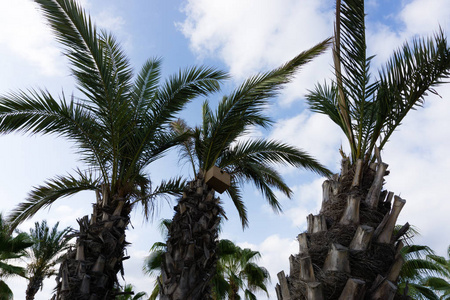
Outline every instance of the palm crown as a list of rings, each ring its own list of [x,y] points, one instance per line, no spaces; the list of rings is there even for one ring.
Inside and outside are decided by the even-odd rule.
[[[338,0],[337,5],[334,48],[335,80],[328,84],[319,84],[311,91],[307,97],[310,107],[314,111],[326,114],[343,130],[350,144],[351,158],[353,162],[359,159],[371,160],[374,156],[375,148],[382,149],[397,127],[410,110],[422,105],[427,93],[435,93],[434,88],[450,76],[450,50],[443,32],[439,31],[433,38],[423,39],[416,38],[412,43],[405,43],[401,48],[394,52],[393,56],[379,72],[377,78],[371,77],[370,64],[373,56],[367,56],[366,50],[364,0],[350,0],[342,1]]]
[[[220,101],[216,110],[212,110],[208,101],[204,101],[202,113],[202,125],[190,129],[181,119],[173,123],[174,131],[178,134],[187,134],[190,138],[180,145],[182,158],[187,159],[192,165],[195,174],[200,171],[205,172],[215,165],[231,175],[231,186],[227,191],[239,213],[243,226],[247,226],[247,215],[240,190],[240,186],[246,182],[252,182],[262,193],[272,207],[278,212],[281,208],[273,189],[277,189],[286,195],[291,196],[292,192],[276,169],[276,165],[283,164],[306,168],[322,175],[331,175],[329,171],[316,160],[303,151],[287,144],[272,140],[246,138],[246,134],[256,126],[269,127],[272,122],[266,112],[270,99],[278,94],[283,85],[290,81],[299,68],[310,61],[325,50],[329,40],[325,40],[308,50],[301,53],[283,65],[271,71],[251,77],[245,81],[227,96]]]
[[[31,216],[40,208],[51,205],[56,199],[84,190],[99,190],[101,185],[108,190],[110,194],[122,198],[142,200],[146,207],[156,194],[177,190],[182,185],[180,180],[172,180],[150,190],[150,180],[144,172],[145,167],[160,157],[168,149],[179,142],[182,138],[166,130],[168,125],[187,102],[200,95],[204,95],[219,90],[219,82],[228,76],[223,72],[205,67],[193,67],[179,72],[160,84],[161,70],[161,59],[149,59],[143,66],[138,74],[134,77],[129,61],[114,36],[104,30],[99,32],[88,16],[73,0],[36,0],[62,46],[71,66],[71,73],[75,78],[82,97],[66,98],[63,93],[58,101],[45,90],[20,91],[0,97],[0,132],[20,131],[36,134],[54,134],[63,136],[76,143],[83,160],[90,168],[85,171],[78,170],[76,175],[60,176],[47,181],[45,185],[35,188],[30,194],[26,202],[20,204],[10,217],[15,225]]]

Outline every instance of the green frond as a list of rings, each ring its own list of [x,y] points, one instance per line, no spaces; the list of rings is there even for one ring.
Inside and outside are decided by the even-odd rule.
[[[376,135],[380,140],[379,148],[382,148],[410,110],[419,107],[424,103],[425,97],[428,93],[436,93],[434,88],[450,77],[450,48],[447,43],[447,40],[442,30],[432,38],[417,38],[411,44],[405,43],[403,47],[396,51],[383,69],[379,72],[379,84],[377,96],[378,111],[379,115],[376,125]],[[372,145],[376,142],[372,140]]]
[[[150,190],[146,190],[141,187],[141,190],[137,193],[135,195],[136,200],[133,202],[138,202],[142,205],[143,209],[143,213],[146,219],[152,218],[155,212],[156,206],[156,199],[164,199],[169,200],[169,196],[180,196],[183,192],[186,185],[186,180],[181,177],[177,177],[168,180],[164,180],[160,182],[160,184]]]
[[[151,294],[148,300],[156,300],[158,297],[160,293],[159,284],[156,282],[153,289]]]
[[[242,198],[242,195],[240,190],[236,182],[232,181],[231,185],[227,190],[227,194],[228,194],[237,210],[240,219],[242,224],[243,229],[244,228],[248,226],[248,222],[247,209]]]
[[[269,100],[277,95],[284,86],[291,81],[293,77],[299,69],[318,55],[324,52],[330,42],[329,38],[308,50],[301,53],[297,56],[280,67],[268,72],[256,75],[249,78],[228,96],[223,98],[218,107],[214,116],[209,114],[208,134],[204,139],[206,143],[205,150],[201,159],[202,169],[208,169],[213,166],[221,154],[222,149],[226,149],[235,141],[237,137],[242,135],[248,131],[252,125],[267,127],[271,124],[271,120],[263,113]]]
[[[145,260],[143,269],[145,274],[153,276],[158,276],[155,274],[159,274],[164,253],[165,253],[165,249],[164,249],[159,246],[155,246],[155,244],[151,247],[151,252],[149,256],[147,256]]]
[[[196,132],[189,127],[184,120],[180,119],[171,123],[172,129],[177,134],[181,136],[182,135],[186,136],[186,140],[179,145],[179,157],[180,155],[179,161],[185,160],[190,163],[193,170],[193,175],[197,174],[196,166],[197,164],[197,159],[195,153],[195,140]]]
[[[223,168],[227,168],[227,166],[239,165],[241,162],[246,163],[252,162],[250,163],[265,165],[290,165],[295,167],[308,169],[320,175],[327,176],[331,176],[331,171],[330,171],[307,153],[295,147],[278,141],[258,139],[256,140],[250,140],[236,143],[224,155],[219,162],[219,167]]]
[[[445,36],[442,30],[432,38],[425,39],[417,38],[410,44],[406,43],[403,47],[395,52],[393,56],[379,73],[379,79],[371,78],[370,63],[373,56],[368,56],[366,42],[364,0],[337,0],[336,8],[335,36],[333,54],[335,65],[335,81],[328,85],[318,85],[307,97],[311,110],[328,115],[345,133],[349,142],[353,162],[360,158],[365,159],[374,159],[374,147],[382,148],[410,110],[422,105],[426,95],[430,93],[436,93],[434,88],[450,76],[450,50]]]
[[[224,72],[212,68],[204,67],[192,67],[184,70],[180,70],[177,74],[170,76],[168,80],[156,91],[156,97],[149,107],[149,112],[157,125],[168,123],[175,118],[175,114],[179,112],[184,107],[186,103],[199,96],[205,96],[220,90],[220,82],[228,78],[228,75]]]
[[[136,79],[132,95],[132,101],[136,111],[136,114],[140,114],[147,111],[149,104],[154,99],[158,84],[161,77],[161,64],[162,60],[159,58],[154,58],[146,61],[143,66]]]
[[[86,162],[100,169],[104,175],[106,174],[107,162],[110,155],[109,147],[105,144],[105,140],[101,134],[106,130],[101,124],[98,124],[94,116],[80,104],[72,100],[68,101],[63,97],[59,103],[46,91],[29,90],[28,93],[21,91],[0,97],[0,132],[4,133],[17,132],[25,132],[33,134],[52,134],[64,136],[77,143],[80,152]]]
[[[27,199],[16,207],[8,217],[12,227],[14,228],[22,222],[31,217],[39,210],[43,208],[48,207],[60,198],[72,195],[81,191],[92,190],[96,190],[98,187],[98,181],[92,178],[92,174],[79,172],[78,170],[78,178],[71,175],[62,176],[58,176],[45,182],[44,185],[36,187],[28,194]]]
[[[9,287],[3,280],[0,280],[0,295],[2,299],[3,300],[12,300],[14,299],[12,290]]]
[[[434,290],[439,291],[450,291],[450,282],[442,278],[434,277],[428,277],[430,278],[426,278],[422,283],[424,283],[422,284],[429,287]]]
[[[439,297],[429,288],[422,285],[413,283],[409,283],[408,285],[410,293],[409,294],[414,296],[414,299],[423,300],[421,299],[428,300],[439,300]]]
[[[311,111],[319,113],[325,114],[345,132],[345,127],[340,116],[338,108],[338,93],[336,84],[327,84],[326,82],[323,84],[316,84],[315,88],[309,91],[306,97],[307,102]]]

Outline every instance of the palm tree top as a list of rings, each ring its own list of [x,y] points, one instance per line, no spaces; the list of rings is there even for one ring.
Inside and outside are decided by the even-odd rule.
[[[34,134],[52,134],[65,137],[75,143],[82,159],[89,168],[81,171],[77,170],[75,175],[57,176],[32,191],[25,202],[18,206],[13,212],[10,218],[15,226],[43,207],[49,206],[57,199],[84,190],[98,190],[105,186],[111,195],[124,198],[133,198],[147,204],[154,199],[155,193],[151,189],[150,179],[143,169],[163,155],[170,148],[180,142],[182,138],[171,133],[168,129],[178,113],[194,98],[216,92],[220,89],[220,82],[229,77],[225,72],[205,66],[184,68],[164,81],[161,80],[161,58],[148,59],[137,74],[134,73],[128,58],[114,36],[107,31],[99,30],[81,7],[73,0],[35,0],[47,20],[70,63],[72,75],[82,96],[78,98],[67,98],[64,93],[57,98],[45,90],[34,90],[13,92],[0,97],[0,133],[6,133],[19,131]],[[169,186],[175,187],[180,184],[180,179],[163,183],[161,188],[155,187],[156,191],[166,191]]]
[[[336,0],[336,9],[335,36],[333,51],[335,79],[331,83],[319,84],[310,92],[307,98],[310,108],[314,111],[326,114],[343,130],[349,142],[351,161],[362,159],[368,161],[374,159],[376,146],[381,150],[409,111],[421,106],[424,102],[425,96],[429,93],[436,93],[435,87],[447,80],[450,75],[450,50],[445,33],[441,29],[431,38],[417,38],[399,48],[379,71],[375,78],[370,71],[370,64],[373,57],[367,55],[364,2],[363,0]]]
[[[292,191],[286,184],[277,170],[275,166],[288,165],[309,169],[321,175],[330,176],[331,172],[312,157],[302,150],[279,141],[264,139],[248,139],[244,136],[255,126],[267,128],[273,123],[267,112],[267,107],[271,99],[277,95],[286,83],[290,82],[299,69],[314,58],[325,51],[331,40],[327,39],[308,50],[301,53],[283,65],[271,71],[255,75],[246,80],[228,95],[223,97],[215,111],[211,108],[208,101],[203,102],[202,113],[202,124],[194,128],[189,128],[184,121],[180,120],[172,123],[173,130],[179,135],[187,135],[188,139],[181,144],[181,157],[189,161],[195,176],[200,173],[204,174],[215,165],[231,175],[231,185],[227,192],[239,212],[243,227],[247,226],[247,215],[245,206],[242,200],[241,189],[242,185],[249,182],[255,185],[275,211],[280,211],[281,207],[273,189],[277,189],[288,197],[292,196]]]

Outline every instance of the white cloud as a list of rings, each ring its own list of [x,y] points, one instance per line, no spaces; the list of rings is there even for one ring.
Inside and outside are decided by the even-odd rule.
[[[37,5],[26,0],[18,0],[14,1],[0,1],[0,47],[10,55],[14,55],[27,62],[36,68],[41,75],[50,76],[61,75],[65,74],[61,70],[64,62],[59,50],[56,46],[49,27],[45,25],[43,18],[37,9]]]
[[[285,215],[291,220],[292,224],[298,228],[303,232],[306,228],[306,219],[307,215],[311,214],[318,214],[321,207],[322,193],[322,184],[325,178],[318,178],[310,182],[296,186],[292,188],[295,195],[293,200],[290,204],[289,208],[285,211]]]
[[[185,8],[187,18],[185,22],[179,25],[182,31],[190,40],[193,51],[200,55],[218,55],[230,68],[232,73],[240,78],[245,77],[268,66],[273,67],[293,57],[300,52],[329,36],[331,27],[327,17],[331,12],[331,7],[322,5],[327,1],[300,1],[288,0],[278,1],[272,0],[260,1],[256,0],[246,1],[233,0],[227,1],[189,0]]]
[[[277,140],[285,141],[292,145],[296,146],[305,150],[309,153],[314,156],[322,163],[335,170],[337,166],[334,166],[339,159],[339,149],[341,145],[346,146],[346,142],[345,137],[338,126],[331,121],[327,116],[320,114],[313,114],[307,111],[304,111],[293,118],[279,120],[275,125],[270,137]]]
[[[448,0],[417,0],[413,1],[410,1],[404,8],[400,14],[400,18],[406,24],[406,30],[409,34],[420,35],[428,34],[438,29],[439,25],[448,30],[450,27],[450,12]]]

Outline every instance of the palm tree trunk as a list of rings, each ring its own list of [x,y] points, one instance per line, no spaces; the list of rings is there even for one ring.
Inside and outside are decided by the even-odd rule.
[[[26,300],[34,300],[36,294],[39,290],[42,285],[43,281],[43,278],[40,276],[32,276],[29,280],[27,287],[26,294]]]
[[[381,162],[369,166],[360,161],[349,168],[348,161],[344,159],[340,176],[337,174],[324,182],[322,208],[319,214],[315,216],[311,215],[307,216],[308,225],[307,232],[300,234],[297,238],[299,242],[299,254],[290,257],[290,274],[286,277],[283,271],[278,274],[279,283],[276,287],[277,296],[279,300],[309,299],[307,300],[327,299],[394,299],[397,288],[396,283],[403,261],[399,252],[403,244],[399,240],[401,233],[393,234],[395,223],[405,201],[391,192],[382,191],[384,178],[387,174],[387,165]]]
[[[103,186],[103,191],[97,193],[97,202],[93,206],[93,213],[90,219],[86,216],[78,220],[81,229],[77,234],[76,248],[69,250],[61,264],[58,277],[57,293],[53,298],[58,300],[85,299],[93,300],[98,299],[115,299],[114,287],[117,280],[117,274],[120,270],[123,275],[123,268],[122,261],[128,258],[124,256],[124,250],[127,244],[125,240],[125,229],[130,220],[131,205],[124,198],[109,195],[107,186]]]
[[[195,300],[212,298],[209,282],[215,273],[218,258],[217,254],[218,232],[220,221],[220,215],[223,211],[219,203],[219,198],[214,197],[215,191],[206,185],[202,174],[199,174],[196,180],[190,182],[178,204],[175,208],[175,215],[169,230],[167,245],[167,251],[164,255],[161,268],[160,295],[161,300]]]

